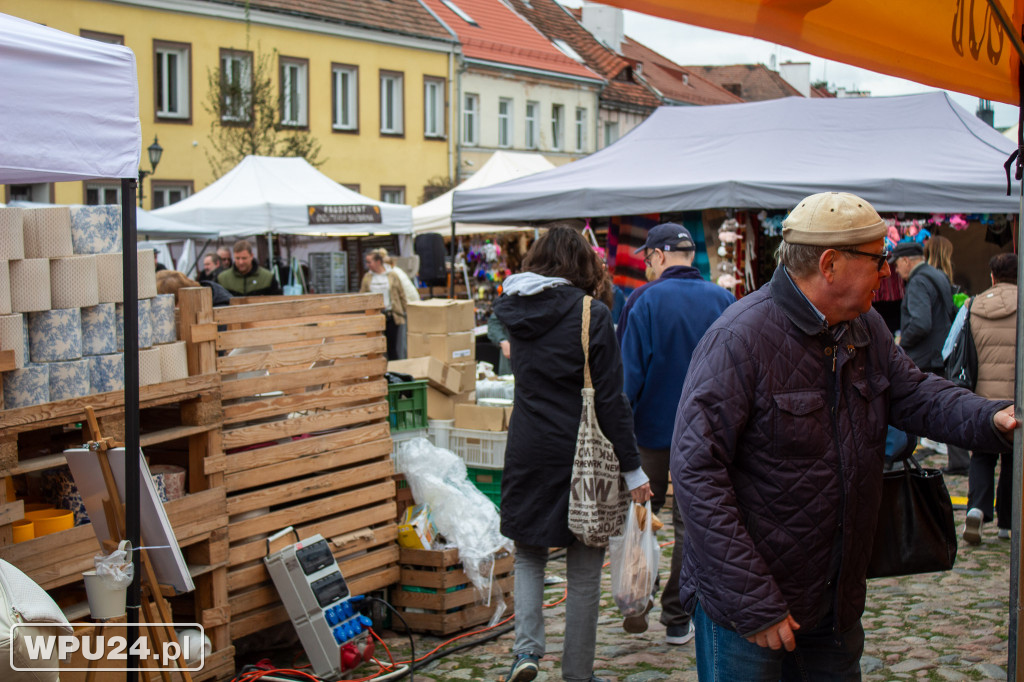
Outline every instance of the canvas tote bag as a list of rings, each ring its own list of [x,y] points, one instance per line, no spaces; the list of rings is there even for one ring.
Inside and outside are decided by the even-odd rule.
[[[580,542],[593,547],[606,547],[611,536],[621,535],[630,499],[612,444],[602,433],[597,420],[594,405],[594,395],[589,366],[589,336],[591,296],[584,296],[583,303],[581,339],[584,355],[584,385],[581,391],[583,405],[572,471],[568,523],[569,528]]]

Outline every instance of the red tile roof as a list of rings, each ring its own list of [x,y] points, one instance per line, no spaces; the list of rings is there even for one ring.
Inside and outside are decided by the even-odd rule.
[[[464,54],[467,58],[541,70],[570,76],[600,79],[599,75],[586,66],[567,56],[556,47],[536,28],[500,0],[450,0],[474,21],[475,25],[467,22],[450,9],[440,0],[422,0],[439,18],[457,34]]]
[[[786,81],[776,72],[769,69],[763,64],[739,64],[737,65],[711,66],[696,66],[686,67],[729,90],[735,93],[745,101],[761,101],[793,96],[802,96],[800,92]]]
[[[700,105],[708,105],[737,103],[743,100],[690,68],[681,66],[630,37],[626,37],[621,47],[623,55],[633,63],[636,70],[668,100],[677,103]]]
[[[412,36],[452,41],[452,35],[416,0],[252,0],[248,2],[241,0],[205,0],[213,4],[244,6],[271,12],[322,20],[331,22]]]
[[[630,63],[598,40],[578,22],[579,10],[570,10],[552,0],[507,0],[513,9],[523,16],[535,27],[551,39],[563,39],[575,52],[581,56],[589,67],[609,81],[601,93],[601,101],[608,103],[617,103],[652,109],[660,105],[660,98],[644,84],[633,77]]]

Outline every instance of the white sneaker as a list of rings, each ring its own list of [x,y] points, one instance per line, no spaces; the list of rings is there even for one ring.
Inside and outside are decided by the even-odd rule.
[[[1009,540],[1011,537],[1011,533],[1010,529],[1002,528],[998,528],[998,538],[1004,540]]]
[[[666,643],[672,645],[685,645],[694,639],[695,635],[695,629],[692,621],[686,626],[668,626],[666,630]]]
[[[967,512],[966,521],[963,533],[963,538],[969,545],[981,545],[981,533],[984,522],[984,515],[981,509],[973,508]]]

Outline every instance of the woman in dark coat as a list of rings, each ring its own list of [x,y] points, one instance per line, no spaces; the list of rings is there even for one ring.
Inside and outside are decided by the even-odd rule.
[[[589,547],[577,541],[568,527],[570,480],[581,413],[584,359],[581,341],[582,307],[585,295],[591,295],[590,366],[595,393],[595,409],[601,430],[612,443],[634,501],[642,503],[650,497],[650,487],[640,465],[629,404],[624,395],[621,359],[608,306],[602,299],[610,301],[611,283],[601,262],[581,235],[569,227],[555,227],[535,242],[523,262],[523,272],[504,280],[504,294],[495,302],[494,313],[508,331],[516,383],[513,415],[509,429],[502,482],[501,533],[515,541],[515,600],[516,624],[515,661],[506,682],[522,682],[536,678],[539,658],[544,655],[543,582],[549,547],[566,546],[568,591],[561,671],[563,679],[581,682],[593,681],[593,661],[604,549]]]

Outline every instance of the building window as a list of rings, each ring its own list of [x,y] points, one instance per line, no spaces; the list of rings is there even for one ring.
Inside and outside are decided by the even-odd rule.
[[[119,183],[90,182],[85,184],[85,205],[103,205],[112,204],[119,205],[121,202],[121,188]]]
[[[251,52],[221,49],[220,57],[221,75],[221,121],[246,123],[251,120],[252,92],[252,71],[253,57]]]
[[[357,183],[340,183],[345,187],[353,192],[360,193],[361,184]]]
[[[405,204],[405,186],[381,186],[381,201],[388,203],[399,204]]]
[[[506,98],[500,98],[498,105],[498,147],[509,147],[513,146],[513,127],[512,114],[513,100]]]
[[[558,104],[553,104],[551,112],[552,140],[551,146],[552,150],[557,151],[561,150],[563,146],[564,132],[564,105]]]
[[[539,115],[540,107],[538,102],[532,101],[526,102],[525,119],[525,128],[526,134],[525,145],[527,149],[537,149],[539,145],[538,143],[539,129]]]
[[[587,110],[581,107],[577,107],[575,113],[575,150],[578,152],[584,152],[586,145]]]
[[[606,121],[604,124],[604,146],[606,147],[612,144],[619,139],[619,123],[614,121]]]
[[[444,78],[424,77],[424,136],[431,138],[443,138],[445,133],[445,95],[444,90],[445,82]]]
[[[280,57],[280,85],[281,125],[295,127],[308,127],[308,60],[296,58]]]
[[[388,135],[400,135],[404,134],[403,109],[403,73],[383,71],[380,74],[380,100],[381,118],[380,133]]]
[[[349,65],[332,64],[332,126],[334,130],[353,131],[358,131],[358,98],[357,94],[358,74],[358,67]]]
[[[462,130],[462,144],[473,146],[479,144],[479,95],[468,93],[464,96]]]
[[[151,189],[152,209],[160,208],[174,204],[186,198],[191,195],[193,186],[191,182],[187,182],[160,180],[162,181],[153,181]]]
[[[190,100],[191,80],[190,45],[182,43],[172,43],[161,41],[154,41],[154,85],[155,111],[157,119],[177,119],[186,120],[191,118]]]
[[[124,39],[123,35],[114,34],[83,29],[79,31],[81,37],[90,39],[105,43],[119,45],[124,45]]]
[[[6,202],[16,201],[45,202],[52,203],[54,199],[53,185],[50,183],[36,183],[32,184],[12,184],[7,186],[6,196]]]

